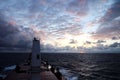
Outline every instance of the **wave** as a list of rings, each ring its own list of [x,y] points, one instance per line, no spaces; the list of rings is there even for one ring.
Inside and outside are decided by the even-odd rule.
[[[13,70],[16,68],[16,65],[12,65],[12,66],[5,67],[4,70],[4,71]]]
[[[59,70],[61,73],[65,78],[65,79],[70,80],[78,80],[78,75],[77,74],[70,72],[72,71],[64,68],[62,68]]]

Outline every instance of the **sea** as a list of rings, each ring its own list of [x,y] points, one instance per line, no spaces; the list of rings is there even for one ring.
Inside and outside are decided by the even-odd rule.
[[[41,53],[41,56],[42,60],[47,61],[48,61],[48,63],[54,66],[59,68],[59,70],[62,74],[67,80],[120,80],[120,54],[118,53]],[[28,57],[29,53],[0,53],[0,69],[4,69],[2,68],[6,67],[19,64],[25,61]]]

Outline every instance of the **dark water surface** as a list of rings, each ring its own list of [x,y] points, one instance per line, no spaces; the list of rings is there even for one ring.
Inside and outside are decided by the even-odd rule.
[[[79,54],[75,53],[77,54],[71,53],[70,54],[64,53],[56,53],[52,54],[48,53],[43,53],[42,55],[42,59],[45,60],[46,60],[52,65],[56,66],[60,68],[60,70],[65,77],[69,80],[120,80],[120,54],[110,54],[112,53],[108,54],[107,53],[105,54],[99,54],[101,53],[97,54],[98,53],[94,54]],[[22,62],[26,59],[27,59],[28,55],[29,54],[11,54],[13,53],[9,54],[7,53],[5,54],[0,54],[0,66],[7,66],[21,63]]]
[[[26,58],[27,60],[29,53],[0,53],[0,67],[2,67],[14,65],[19,64],[25,61]]]
[[[54,65],[59,66],[63,68],[62,71],[65,76],[68,77],[69,80],[120,80],[120,54],[45,54],[44,56],[43,54],[43,59],[47,59],[49,62],[50,63]]]

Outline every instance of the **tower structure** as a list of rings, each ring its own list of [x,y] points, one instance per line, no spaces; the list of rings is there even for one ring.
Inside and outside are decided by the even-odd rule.
[[[31,80],[40,80],[40,70],[41,62],[40,49],[40,41],[35,38],[34,37],[32,49],[31,62]]]
[[[32,50],[32,54],[31,58],[32,56],[31,60],[32,58],[31,63],[31,67],[34,67],[32,68],[36,67],[40,67],[41,62],[40,49],[40,41],[35,38],[34,38],[33,43]]]

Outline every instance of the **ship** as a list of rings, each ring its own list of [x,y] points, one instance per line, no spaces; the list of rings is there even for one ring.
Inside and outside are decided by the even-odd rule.
[[[0,80],[66,80],[64,76],[60,73],[59,68],[58,68],[53,65],[52,65],[46,61],[41,60],[40,44],[40,40],[39,40],[35,38],[34,37],[32,47],[32,51],[29,55],[27,60],[21,64],[16,65],[6,68],[9,70],[3,71],[0,75]]]

